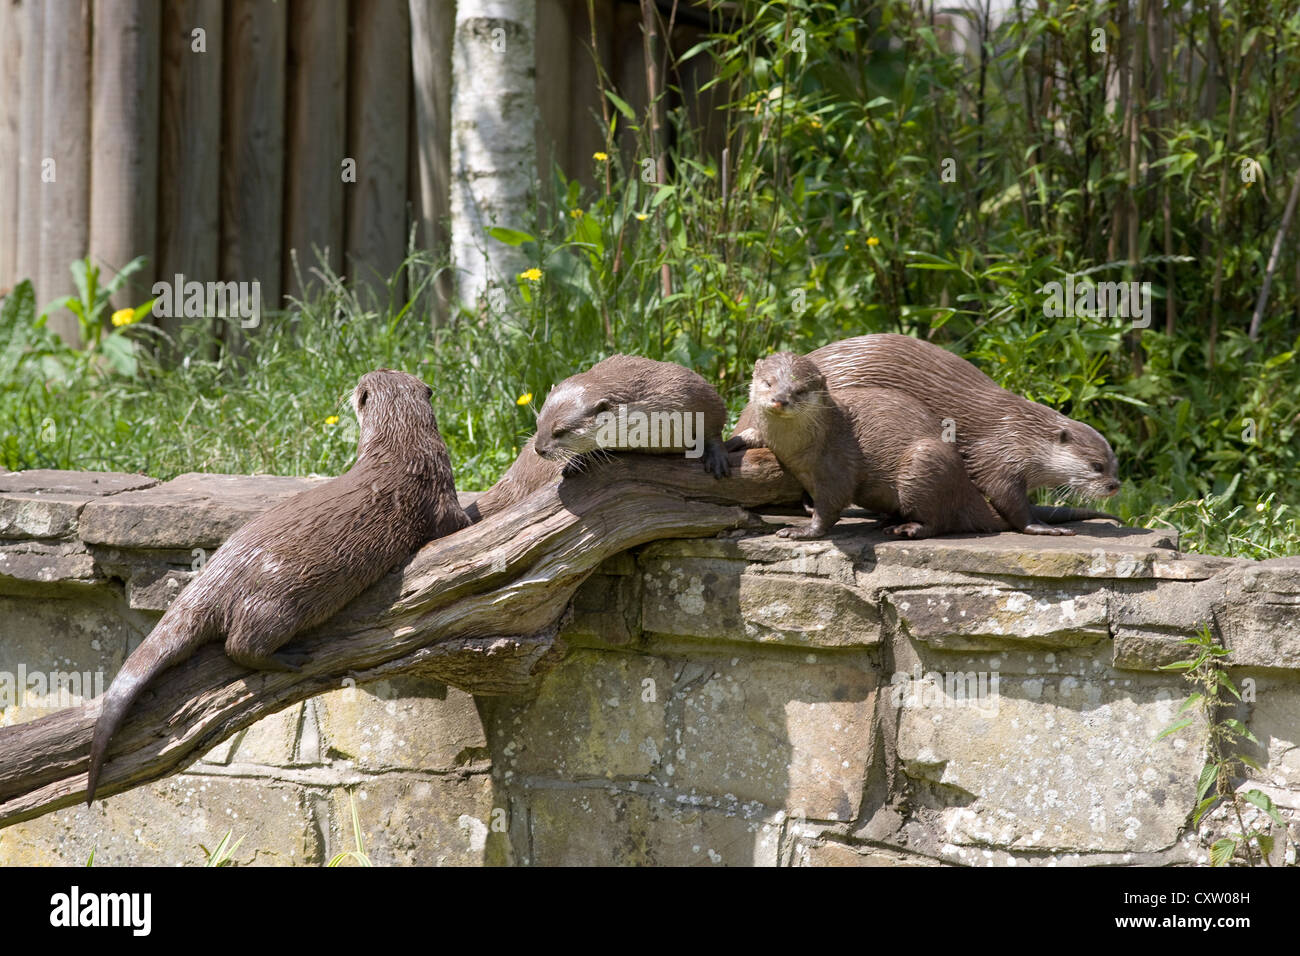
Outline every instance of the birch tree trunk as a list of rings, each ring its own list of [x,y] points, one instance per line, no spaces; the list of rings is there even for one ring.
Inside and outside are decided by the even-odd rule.
[[[535,130],[537,110],[535,92],[535,0],[457,0],[453,47],[451,121],[451,254],[457,298],[464,305],[475,309],[485,296],[494,308],[500,306],[496,298],[487,294],[492,286],[512,288],[518,274],[531,266],[520,249],[490,238],[487,231],[494,226],[520,229],[533,206],[537,172]]]

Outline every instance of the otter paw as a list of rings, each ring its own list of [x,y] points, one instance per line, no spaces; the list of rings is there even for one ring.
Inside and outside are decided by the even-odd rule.
[[[704,459],[704,468],[717,479],[730,475],[731,470],[728,455],[721,443],[714,443],[707,447]]]
[[[902,536],[910,538],[916,538],[920,536],[924,536],[924,526],[918,522],[906,522],[889,526],[882,529],[885,533],[898,536]]]
[[[804,540],[820,538],[824,536],[823,533],[814,530],[810,524],[806,526],[786,526],[776,531],[776,535],[794,540]]]
[[[1071,536],[1076,534],[1076,532],[1067,528],[1036,523],[1027,525],[1022,529],[1022,533],[1041,535],[1050,535]]]
[[[810,516],[815,513],[815,502],[809,493],[805,491],[802,496],[801,502],[805,512]]]

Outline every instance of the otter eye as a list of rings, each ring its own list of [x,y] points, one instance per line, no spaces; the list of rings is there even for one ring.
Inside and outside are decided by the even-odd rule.
[[[1105,469],[1104,463],[1098,462],[1094,462],[1092,466],[1094,471],[1099,474],[1103,473]]]
[[[558,438],[570,433],[571,429],[567,427],[561,426],[552,429],[552,438]]]
[[[431,386],[426,386],[426,393],[428,400],[432,400],[433,390]]]
[[[358,396],[358,407],[361,408],[365,407],[368,397],[368,390],[363,389]]]
[[[1069,443],[1070,437],[1068,430],[1062,429],[1058,436],[1059,443]]]

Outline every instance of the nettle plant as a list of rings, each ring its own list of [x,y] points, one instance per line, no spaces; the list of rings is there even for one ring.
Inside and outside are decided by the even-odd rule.
[[[1157,735],[1157,740],[1176,733],[1194,724],[1199,713],[1204,725],[1206,762],[1198,780],[1195,805],[1190,824],[1197,830],[1209,812],[1222,805],[1236,822],[1238,830],[1215,841],[1210,847],[1210,862],[1215,867],[1243,861],[1248,866],[1272,866],[1274,856],[1286,861],[1289,838],[1288,825],[1269,796],[1255,787],[1242,793],[1235,782],[1243,768],[1260,771],[1259,763],[1241,750],[1247,743],[1260,746],[1259,741],[1244,723],[1231,715],[1233,702],[1242,703],[1242,695],[1228,674],[1227,661],[1231,651],[1216,642],[1207,624],[1195,637],[1181,641],[1192,653],[1185,659],[1165,665],[1160,669],[1182,673],[1195,689],[1180,706],[1180,718]],[[1243,815],[1249,805],[1263,812],[1267,827],[1247,826]]]

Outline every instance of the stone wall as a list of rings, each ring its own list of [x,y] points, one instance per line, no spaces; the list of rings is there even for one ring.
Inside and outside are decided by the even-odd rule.
[[[1300,802],[1300,559],[1254,562],[1178,554],[1171,535],[1090,521],[1073,539],[1005,535],[897,542],[860,519],[844,521],[830,541],[794,542],[753,531],[715,539],[661,541],[609,561],[578,591],[565,660],[541,682],[534,699],[480,698],[419,678],[338,689],[261,721],[167,781],[0,830],[0,863],[128,863],[193,863],[232,830],[240,863],[319,864],[354,847],[352,806],[374,863],[840,865],[1204,863],[1224,820],[1187,832],[1203,753],[1197,725],[1158,741],[1189,689],[1161,666],[1186,654],[1178,642],[1208,623],[1233,652],[1234,677],[1247,694],[1238,714],[1261,743],[1251,754],[1263,768],[1242,786],[1263,789],[1295,824]],[[77,673],[93,696],[215,546],[244,521],[309,480],[188,474],[165,484],[137,475],[27,472],[0,478],[0,725],[30,719],[61,703],[47,685]]]

